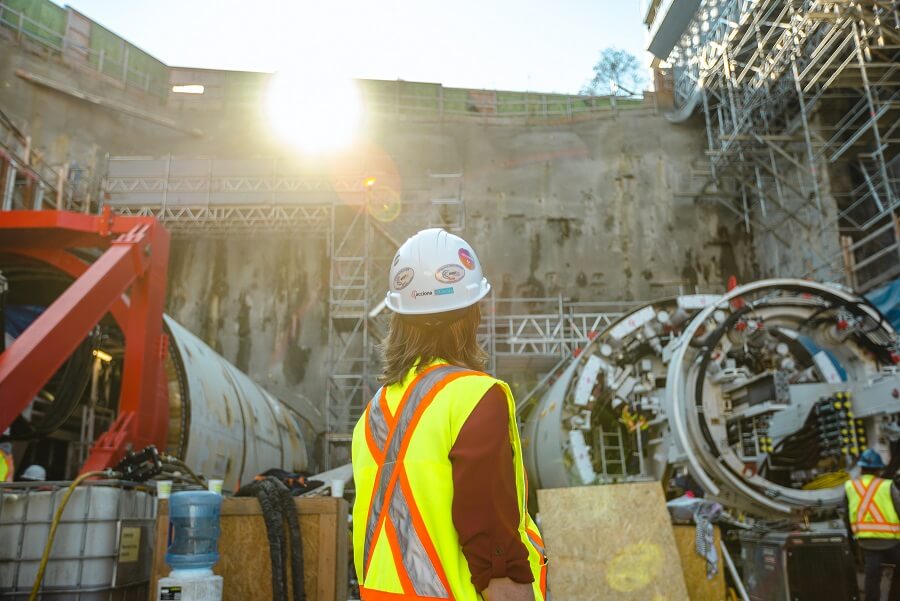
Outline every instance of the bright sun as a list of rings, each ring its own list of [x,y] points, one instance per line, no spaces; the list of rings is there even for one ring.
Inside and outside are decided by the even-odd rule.
[[[277,135],[303,153],[323,153],[342,149],[349,145],[356,136],[361,125],[362,110],[359,92],[355,81],[326,73],[279,72],[273,76],[267,92],[266,103],[271,126]]]

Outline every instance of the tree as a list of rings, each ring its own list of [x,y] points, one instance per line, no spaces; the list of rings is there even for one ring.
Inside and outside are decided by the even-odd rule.
[[[590,95],[639,95],[643,87],[644,79],[638,59],[632,54],[622,49],[611,47],[603,50],[598,61],[593,67],[594,75],[581,89],[581,94]]]

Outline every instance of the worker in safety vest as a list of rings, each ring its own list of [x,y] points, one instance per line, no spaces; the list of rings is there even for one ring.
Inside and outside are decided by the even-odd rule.
[[[847,500],[846,514],[851,530],[865,557],[865,599],[881,599],[880,592],[883,563],[895,565],[891,594],[887,598],[895,600],[894,593],[900,594],[900,520],[897,509],[900,505],[900,492],[892,482],[878,477],[885,465],[880,455],[874,449],[868,449],[861,455],[858,465],[861,469],[861,477],[845,482],[845,488]]]
[[[7,442],[0,442],[0,483],[13,481],[14,473],[14,465],[12,451],[12,445]],[[8,427],[6,430],[0,433],[4,435],[8,435],[10,431]]]
[[[353,432],[352,461],[357,498],[353,509],[354,561],[363,601],[435,599],[505,601],[545,601],[547,568],[541,537],[526,508],[527,486],[512,394],[507,384],[482,373],[486,355],[475,340],[481,316],[478,304],[491,290],[474,251],[463,239],[440,229],[425,229],[412,237],[399,248],[390,270],[386,305],[393,313],[389,333],[383,348],[383,386],[373,397]]]
[[[0,483],[5,482],[10,482],[13,480],[14,470],[13,458],[11,452],[8,452],[2,448],[0,448]]]

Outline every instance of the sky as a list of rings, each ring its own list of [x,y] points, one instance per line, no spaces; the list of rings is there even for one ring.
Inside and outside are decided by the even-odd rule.
[[[592,74],[591,69],[606,46],[624,48],[648,64],[645,51],[646,31],[641,23],[644,0],[458,0],[449,3],[432,0],[320,0],[315,3],[299,0],[69,0],[69,5],[169,65],[220,69],[274,72],[295,69],[322,69],[344,77],[431,82],[456,87],[576,93]]]

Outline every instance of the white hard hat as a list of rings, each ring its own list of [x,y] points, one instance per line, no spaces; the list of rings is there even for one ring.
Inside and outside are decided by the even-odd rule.
[[[46,469],[40,465],[34,464],[25,469],[21,476],[21,480],[36,481],[46,481]]]
[[[481,265],[471,246],[465,240],[438,227],[421,231],[407,240],[396,253],[389,273],[389,290],[386,297],[386,306],[392,311],[406,315],[427,315],[457,310],[473,305],[485,297],[490,291],[490,286],[483,274]]]

